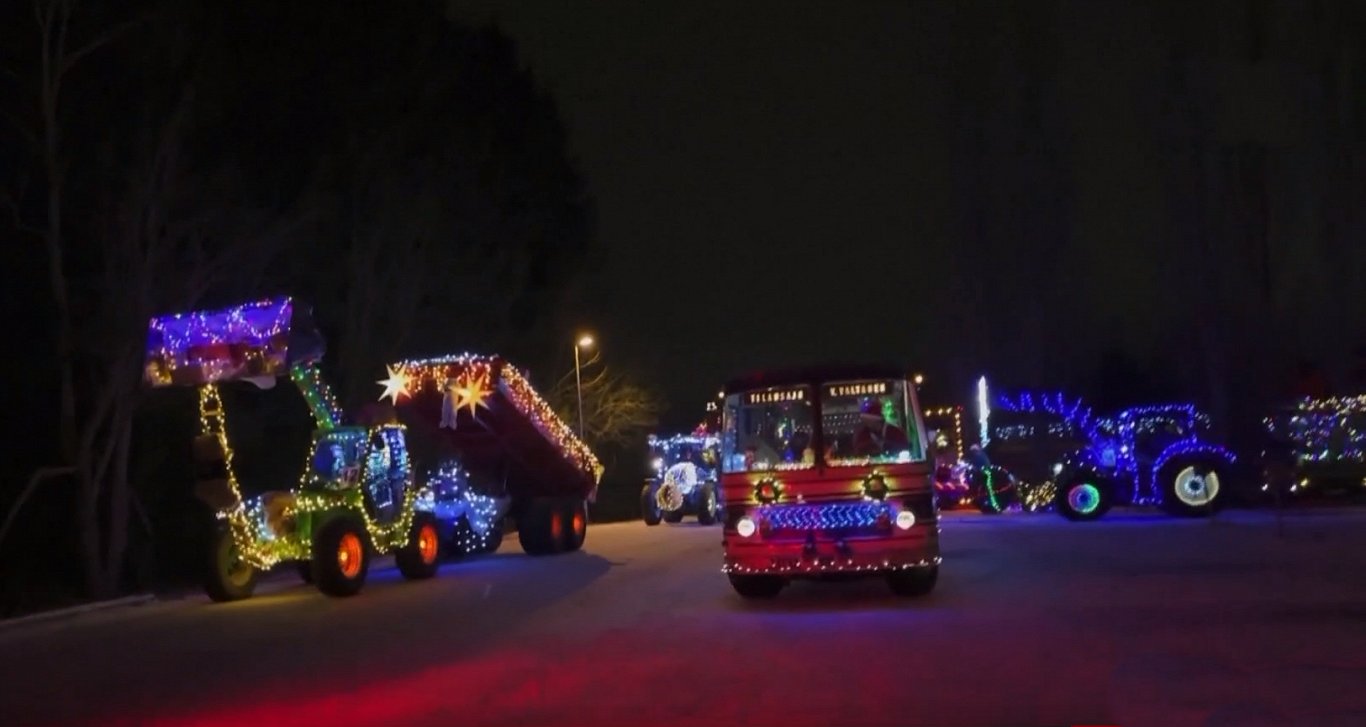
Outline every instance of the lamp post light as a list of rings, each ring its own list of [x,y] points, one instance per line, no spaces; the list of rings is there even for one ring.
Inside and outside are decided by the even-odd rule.
[[[580,349],[588,349],[594,344],[594,340],[590,335],[584,334],[576,342],[574,349],[575,371],[579,425],[579,439],[585,440],[585,430],[581,376]]]

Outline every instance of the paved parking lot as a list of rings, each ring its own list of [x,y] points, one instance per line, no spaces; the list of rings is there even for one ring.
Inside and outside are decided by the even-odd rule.
[[[407,584],[390,568],[373,571],[366,591],[353,599],[331,600],[285,577],[252,601],[215,605],[197,597],[0,630],[0,722],[7,724],[264,724],[389,725],[450,724],[867,725],[1359,725],[1366,722],[1366,511],[1342,510],[1295,513],[1227,512],[1212,520],[1173,520],[1141,513],[1119,513],[1099,523],[1073,524],[1051,515],[986,516],[950,514],[943,524],[945,561],[936,593],[920,601],[893,598],[880,581],[795,585],[773,602],[743,602],[719,572],[719,529],[687,524],[649,528],[639,523],[593,526],[583,552],[548,558],[523,557],[513,537],[498,555],[447,566],[435,581]]]

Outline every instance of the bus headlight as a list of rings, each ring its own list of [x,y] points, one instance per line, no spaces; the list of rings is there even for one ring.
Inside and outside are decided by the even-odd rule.
[[[916,519],[914,513],[909,510],[901,510],[896,517],[896,523],[897,527],[903,530],[908,530],[915,525]]]
[[[754,520],[747,516],[744,516],[739,519],[736,525],[736,529],[739,535],[747,538],[752,536],[757,531],[757,526]]]

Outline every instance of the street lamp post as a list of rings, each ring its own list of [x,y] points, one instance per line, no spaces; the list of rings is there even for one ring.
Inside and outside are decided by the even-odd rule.
[[[578,340],[574,348],[576,388],[577,393],[579,426],[579,436],[581,440],[585,440],[585,426],[581,378],[580,349],[586,349],[592,346],[594,342],[592,337],[588,335],[582,335]]]

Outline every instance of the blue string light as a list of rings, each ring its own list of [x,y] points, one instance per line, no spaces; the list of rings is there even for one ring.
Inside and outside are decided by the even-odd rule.
[[[1060,393],[1036,395],[1027,391],[1013,397],[999,396],[999,409],[1018,413],[1042,413],[1055,416],[1081,433],[1088,459],[1109,472],[1116,481],[1127,481],[1130,485],[1128,499],[1130,504],[1164,504],[1159,479],[1163,466],[1177,456],[1200,456],[1233,464],[1237,458],[1229,449],[1202,439],[1200,431],[1209,425],[1209,418],[1192,404],[1160,404],[1128,408],[1109,418],[1094,418],[1092,412],[1079,398],[1070,402]],[[1179,433],[1177,441],[1168,443],[1156,454],[1152,467],[1140,467],[1140,436],[1151,434],[1173,426]],[[995,430],[996,437],[1002,439],[1034,436],[1036,429],[1031,425],[1006,425]],[[1048,436],[1063,437],[1071,435],[1068,428],[1050,424],[1047,430]]]
[[[879,501],[874,502],[836,503],[822,505],[806,504],[791,504],[773,507],[760,507],[755,510],[756,516],[774,530],[833,530],[871,528],[879,524],[879,516],[885,516],[884,522],[893,515],[890,504]]]

